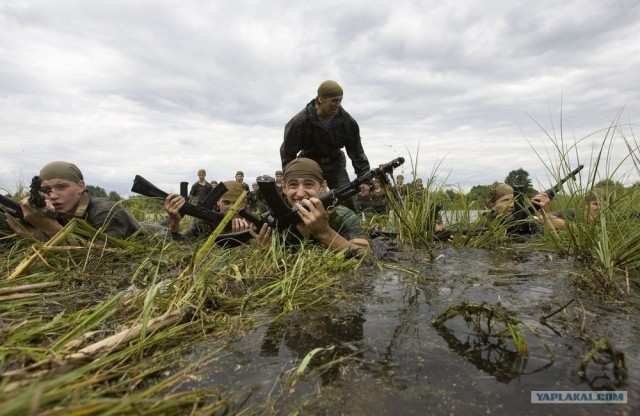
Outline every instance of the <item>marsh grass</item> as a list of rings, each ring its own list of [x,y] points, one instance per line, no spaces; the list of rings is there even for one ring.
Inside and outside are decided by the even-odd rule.
[[[72,220],[58,237],[46,243],[28,240],[18,241],[11,247],[1,248],[0,317],[0,415],[45,414],[57,415],[104,414],[188,414],[195,411],[201,414],[224,412],[235,398],[226,396],[224,391],[182,391],[179,385],[190,380],[198,365],[226,353],[217,349],[209,352],[195,363],[191,357],[192,350],[215,339],[242,333],[290,311],[326,307],[344,297],[341,279],[360,265],[362,258],[349,258],[347,254],[304,244],[295,249],[285,246],[283,239],[275,239],[267,250],[259,250],[252,244],[229,250],[211,244],[214,237],[195,248],[157,237],[133,241],[107,240],[85,223]]]
[[[620,185],[633,173],[640,174],[638,151],[639,147],[631,129],[628,135],[624,126],[619,123],[620,113],[605,130],[592,134],[576,142],[567,143],[562,135],[557,136],[541,127],[550,140],[555,150],[555,155],[547,154],[547,159],[557,162],[544,162],[542,155],[538,154],[552,176],[558,178],[569,172],[573,165],[579,164],[582,155],[578,155],[578,144],[586,139],[600,140],[591,157],[589,170],[586,175],[579,175],[576,180],[565,183],[564,195],[555,201],[555,209],[565,212],[574,211],[575,216],[564,230],[545,229],[542,233],[544,244],[565,255],[573,256],[589,265],[589,272],[576,278],[577,284],[591,292],[595,292],[617,297],[629,294],[633,282],[637,288],[640,263],[640,197],[638,186],[624,187]],[[599,189],[602,193],[596,195],[600,214],[594,219],[588,215],[588,202],[584,198],[588,192]],[[628,152],[624,157],[613,158],[622,143]],[[602,140],[597,138],[597,134],[603,134]],[[630,161],[633,169],[627,169]]]
[[[386,187],[385,191],[390,210],[394,213],[389,220],[389,225],[395,228],[398,241],[413,246],[420,246],[425,249],[430,259],[436,258],[432,248],[436,233],[436,224],[440,218],[438,214],[442,207],[442,202],[438,196],[442,186],[436,175],[441,162],[434,166],[430,176],[423,181],[424,190],[417,193],[413,187],[408,190],[407,194],[399,198]],[[414,156],[410,155],[412,169],[413,181],[416,181],[419,152]]]

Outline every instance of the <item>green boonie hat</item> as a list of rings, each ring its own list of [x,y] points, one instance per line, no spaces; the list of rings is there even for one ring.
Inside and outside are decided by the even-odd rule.
[[[42,168],[39,175],[41,180],[62,179],[71,181],[75,183],[78,183],[83,180],[83,176],[77,165],[64,161],[55,161],[49,163]]]
[[[235,175],[236,176],[240,175],[244,176],[244,175],[243,171],[237,171]]]

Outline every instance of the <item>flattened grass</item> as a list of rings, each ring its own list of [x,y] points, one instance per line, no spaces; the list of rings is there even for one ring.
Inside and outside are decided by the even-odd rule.
[[[252,244],[232,249],[226,249],[207,243],[195,248],[156,238],[137,243],[113,241],[106,249],[89,235],[77,236],[88,229],[82,223],[71,223],[54,245],[37,242],[19,243],[5,250],[1,267],[5,274],[0,283],[0,351],[0,415],[27,414],[182,414],[197,411],[204,414],[224,411],[233,398],[224,399],[225,392],[174,392],[176,388],[190,377],[198,363],[187,361],[192,350],[212,337],[225,337],[237,331],[252,328],[259,323],[253,316],[277,315],[290,310],[321,307],[342,298],[341,281],[361,263],[361,258],[345,258],[345,253],[304,245],[294,250],[285,247],[282,240],[276,239],[268,250],[262,251]],[[211,351],[203,360],[214,359],[221,351]],[[59,247],[55,251],[44,247]]]

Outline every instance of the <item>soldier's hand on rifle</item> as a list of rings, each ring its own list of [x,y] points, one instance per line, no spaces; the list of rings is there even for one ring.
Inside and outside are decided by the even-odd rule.
[[[551,200],[547,193],[543,192],[538,194],[531,199],[531,202],[538,207],[541,213],[546,215],[550,215],[551,211],[550,210],[550,206]]]
[[[231,219],[232,228],[232,232],[238,232],[248,230],[250,230],[250,224],[243,218],[239,217],[235,217]]]
[[[565,222],[563,219],[556,216],[552,213],[550,209],[551,199],[547,193],[543,192],[536,195],[531,201],[534,205],[539,206],[540,216],[535,218],[540,221],[546,226],[553,228],[560,229],[565,228]]]
[[[303,205],[297,202],[295,207],[298,209],[298,214],[301,218],[308,232],[318,238],[320,238],[322,234],[330,230],[328,219],[328,214],[319,198],[312,197],[311,199],[303,199],[302,201]]]
[[[164,203],[164,210],[168,213],[169,217],[169,222],[166,226],[171,230],[177,232],[179,228],[179,224],[181,217],[180,212],[179,212],[186,202],[186,199],[180,195],[171,193],[165,198]]]
[[[262,226],[258,234],[255,227],[252,223],[250,229],[250,233],[256,240],[260,249],[264,249],[268,248],[271,242],[272,234],[272,228],[266,223],[262,225]]]
[[[41,231],[49,237],[51,237],[58,233],[63,227],[54,217],[56,215],[46,215],[56,213],[50,201],[46,201],[47,206],[44,208],[37,208],[32,206],[29,202],[29,198],[24,198],[20,203],[22,210],[24,220],[35,227],[36,229]]]

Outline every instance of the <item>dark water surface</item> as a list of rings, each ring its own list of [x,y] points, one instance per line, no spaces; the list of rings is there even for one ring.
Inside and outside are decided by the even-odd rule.
[[[385,415],[389,414],[478,415],[494,414],[605,415],[640,415],[640,347],[640,324],[637,310],[638,296],[626,303],[611,302],[580,291],[573,283],[574,276],[585,272],[580,265],[546,252],[513,249],[494,251],[448,247],[438,251],[439,257],[431,262],[420,254],[400,253],[397,248],[379,243],[376,248],[382,255],[382,269],[371,261],[345,284],[346,301],[322,312],[298,312],[272,324],[262,326],[239,340],[222,344],[226,354],[200,367],[192,380],[181,387],[220,390],[223,397],[234,397],[228,413],[287,414],[298,411],[302,414]],[[430,322],[448,307],[465,301],[501,305],[536,330],[540,339],[524,328],[529,348],[528,358],[517,353],[512,343],[500,344],[496,338],[483,339],[460,317],[448,321],[438,329]],[[623,390],[628,392],[628,404],[531,404],[531,390],[559,391]],[[615,373],[612,364],[591,362],[583,376],[579,371],[581,361],[593,346],[593,341],[603,337],[609,338],[615,349],[624,353],[628,372],[626,378]],[[303,377],[293,382],[293,374],[305,356],[315,348],[328,348],[317,352]],[[542,325],[539,317],[559,309],[572,299],[578,299]],[[217,340],[193,354],[198,357],[207,349],[220,348],[222,340]]]

